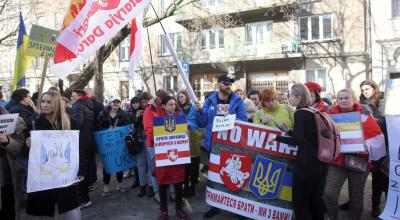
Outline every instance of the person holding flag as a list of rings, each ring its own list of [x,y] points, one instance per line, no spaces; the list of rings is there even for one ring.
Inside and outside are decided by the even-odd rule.
[[[32,58],[31,56],[27,56],[26,53],[26,49],[28,42],[28,37],[23,19],[21,12],[19,16],[20,20],[19,23],[19,27],[17,43],[17,50],[14,68],[13,91],[17,88],[24,87],[25,85],[25,77],[26,69],[28,68],[29,62]]]

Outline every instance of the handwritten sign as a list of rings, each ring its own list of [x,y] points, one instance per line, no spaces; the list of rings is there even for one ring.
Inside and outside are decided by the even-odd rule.
[[[268,127],[240,121],[236,121],[233,129],[226,131],[213,132],[213,137],[209,163],[208,180],[206,192],[206,201],[209,205],[235,213],[253,219],[283,219],[288,220],[292,219],[292,185],[293,163],[297,153],[297,148],[289,146],[285,144],[276,142],[270,145],[269,140],[284,133],[275,128]]]
[[[130,125],[95,132],[95,137],[101,160],[102,160],[106,172],[110,174],[126,170],[132,168],[136,166],[136,160],[134,156],[129,154],[125,146],[125,138],[128,134]]]
[[[231,130],[234,126],[234,125],[236,118],[236,114],[229,114],[231,115],[223,116],[215,116],[214,118],[212,130],[213,132],[218,131],[222,131]]]
[[[27,182],[27,193],[69,186],[76,182],[79,168],[79,131],[59,131],[53,130],[51,131],[43,130],[41,131],[31,131],[31,145],[29,155],[28,173]]]
[[[187,119],[185,115],[176,116],[158,117],[153,118],[153,123],[154,143],[155,151],[156,167],[168,166],[182,164],[186,164],[191,162],[190,157],[189,139],[187,133]]]
[[[36,25],[32,25],[26,50],[27,55],[31,56],[40,57],[45,57],[52,58],[54,57],[55,41],[58,35],[58,31],[50,29]]]
[[[19,114],[18,113],[16,114],[8,114],[0,115],[0,134],[10,134],[14,133],[16,125],[16,122],[18,118]]]
[[[390,157],[389,168],[389,180],[388,193],[386,201],[385,209],[379,217],[381,219],[389,220],[391,219],[396,220],[400,219],[400,146],[400,138],[398,138],[400,131],[400,116],[390,116],[386,115],[386,122],[388,134],[389,144],[389,153]]]

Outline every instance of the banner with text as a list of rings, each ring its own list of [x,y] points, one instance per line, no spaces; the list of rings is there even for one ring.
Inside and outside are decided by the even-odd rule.
[[[387,194],[385,209],[379,217],[386,220],[391,219],[396,220],[400,219],[400,157],[400,140],[399,136],[400,132],[400,116],[392,116],[386,115],[386,123],[388,135],[389,147],[389,177],[388,196]]]
[[[69,186],[77,181],[77,175],[79,168],[79,131],[66,130],[62,131],[54,130],[50,131],[46,130],[31,131],[31,145],[29,153],[29,158],[27,182],[27,193]]]
[[[292,182],[293,164],[298,148],[274,141],[271,145],[268,141],[283,133],[275,128],[258,125],[246,122],[236,121],[234,128],[228,131],[213,132],[213,145],[211,149],[209,164],[208,180],[206,194],[206,201],[209,205],[235,213],[249,218],[258,219],[282,219],[291,220],[293,211],[291,202],[292,200]]]
[[[387,80],[386,85],[385,97],[384,102],[384,109],[385,115],[400,115],[400,109],[398,103],[400,99],[400,79],[389,79],[391,80]]]
[[[56,73],[61,78],[65,78],[98,49],[111,39],[114,36],[146,7],[150,2],[150,0],[110,0],[106,1],[88,0],[85,5],[79,13],[69,25],[69,26],[62,31],[57,41],[58,43],[62,45],[63,50],[55,53],[55,63],[52,67],[52,71]]]
[[[186,164],[191,162],[190,158],[189,139],[187,133],[187,119],[185,115],[178,115],[180,116],[153,117],[153,123],[154,143],[155,151],[156,167],[168,166],[182,164]]]
[[[16,114],[8,114],[0,115],[0,134],[13,134],[15,130],[16,124],[19,115],[18,113]]]
[[[125,138],[128,134],[131,125],[127,125],[122,127],[117,127],[113,129],[109,129],[95,132],[95,137],[101,160],[105,169],[107,173],[111,174],[122,171],[127,170],[136,166],[136,160],[135,156],[128,153],[125,144]]]

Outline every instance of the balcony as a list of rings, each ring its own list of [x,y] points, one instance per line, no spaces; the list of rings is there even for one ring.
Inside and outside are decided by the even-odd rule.
[[[234,17],[240,17],[242,21],[247,22],[247,19],[256,17],[281,16],[283,11],[283,6],[288,6],[292,4],[298,2],[295,0],[200,0],[198,6],[190,5],[180,10],[175,13],[176,21],[179,23],[183,23],[190,20],[207,17],[211,15],[217,15],[228,14]],[[273,9],[274,12],[270,14],[266,13],[268,8]]]

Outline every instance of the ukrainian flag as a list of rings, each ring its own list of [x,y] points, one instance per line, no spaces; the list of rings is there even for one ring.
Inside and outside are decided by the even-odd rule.
[[[22,16],[20,12],[20,17],[19,28],[17,46],[17,50],[14,68],[13,90],[20,87],[24,87],[25,85],[25,73],[32,58],[31,56],[26,56],[26,49],[28,42],[28,36],[26,32],[25,25]]]

